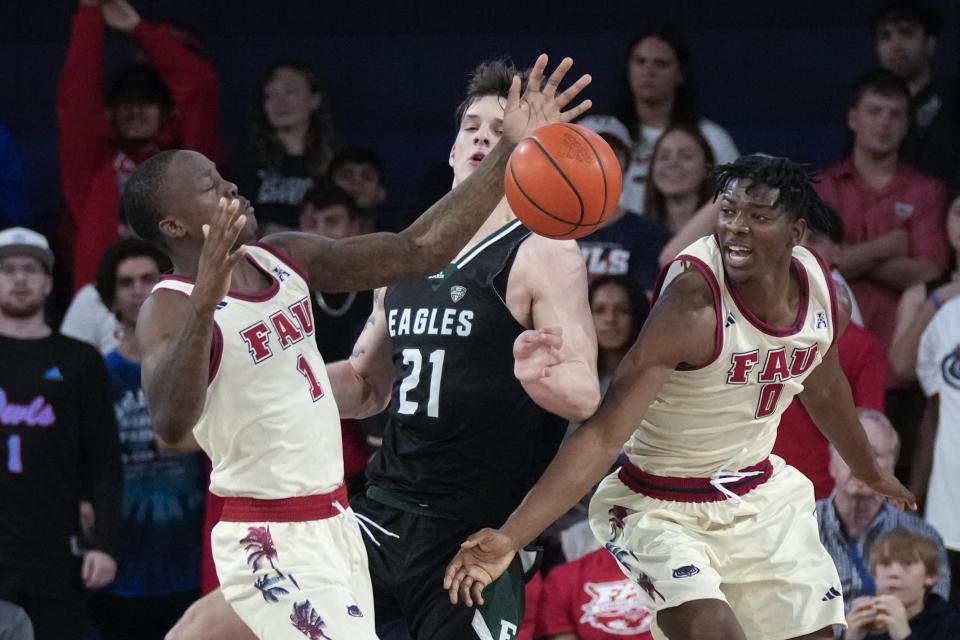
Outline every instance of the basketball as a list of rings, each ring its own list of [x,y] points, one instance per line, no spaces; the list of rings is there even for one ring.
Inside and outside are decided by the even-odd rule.
[[[584,127],[567,123],[554,123],[540,128],[519,143],[510,156],[505,173],[505,193],[511,209],[527,228],[540,235],[556,239],[574,239],[586,236],[599,228],[617,207],[622,187],[621,167],[613,150],[599,135]]]

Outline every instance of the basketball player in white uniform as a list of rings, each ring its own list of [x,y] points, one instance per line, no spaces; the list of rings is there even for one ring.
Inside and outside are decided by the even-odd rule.
[[[876,462],[857,416],[833,343],[848,322],[849,306],[836,298],[828,269],[799,243],[808,219],[821,214],[822,204],[809,186],[807,173],[786,159],[750,155],[720,169],[718,187],[722,205],[716,234],[694,243],[665,271],[654,308],[637,341],[620,366],[598,412],[574,434],[521,505],[500,530],[484,530],[470,537],[448,568],[445,584],[453,601],[482,602],[482,588],[501,572],[505,561],[568,508],[602,477],[623,447],[630,461],[602,482],[590,505],[592,530],[640,587],[647,606],[656,613],[655,636],[688,640],[832,638],[831,624],[844,622],[839,580],[829,556],[819,543],[811,482],[771,453],[780,414],[798,393],[814,420],[859,477],[901,509],[915,498]]]
[[[125,186],[123,206],[136,233],[155,243],[171,257],[175,275],[162,281],[142,308],[137,331],[143,350],[143,382],[156,432],[167,443],[180,448],[198,444],[212,460],[211,491],[226,498],[221,522],[214,528],[212,542],[221,589],[194,605],[168,638],[250,637],[250,629],[258,638],[374,638],[374,613],[366,556],[357,523],[345,500],[338,412],[315,340],[309,301],[310,287],[330,292],[369,289],[438,271],[453,258],[503,196],[503,173],[511,148],[540,125],[573,119],[589,107],[589,100],[561,114],[562,110],[590,80],[586,75],[558,96],[555,90],[573,62],[566,58],[540,89],[547,56],[539,57],[522,98],[519,78],[514,79],[504,117],[504,140],[465,182],[400,234],[373,234],[336,241],[311,234],[285,233],[268,236],[262,245],[250,245],[257,227],[251,206],[202,154],[183,151],[162,152],[137,168]]]

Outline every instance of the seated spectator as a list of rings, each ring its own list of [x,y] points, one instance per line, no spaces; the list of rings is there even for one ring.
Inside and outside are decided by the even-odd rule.
[[[900,79],[888,71],[881,70],[864,74],[854,83],[847,119],[853,138],[852,152],[843,164],[824,172],[815,187],[825,202],[835,208],[843,219],[846,243],[836,256],[836,266],[848,281],[862,311],[866,328],[888,349],[893,334],[896,306],[900,293],[911,285],[933,279],[947,264],[948,248],[942,232],[946,193],[940,181],[922,174],[900,160],[899,151],[908,129],[908,90]]]
[[[615,90],[615,96],[609,116],[587,116],[580,123],[593,129],[597,120],[617,119],[627,127],[631,140],[631,161],[626,173],[621,203],[629,211],[642,212],[644,203],[644,191],[648,176],[648,167],[654,143],[670,125],[681,123],[697,127],[709,142],[717,163],[723,164],[735,160],[739,153],[730,135],[717,124],[701,117],[696,95],[693,67],[689,46],[683,33],[672,25],[651,25],[641,29],[631,42]]]
[[[958,343],[960,345],[960,298],[954,298],[942,306],[921,336],[917,359],[917,377],[927,399],[928,406],[918,434],[915,462],[911,484],[919,497],[926,495],[925,518],[943,534],[948,553],[949,564],[942,564],[943,570],[960,573],[960,493],[957,489],[957,480],[960,475],[960,375]],[[960,585],[954,585],[948,598],[954,607],[960,608]]]
[[[369,233],[380,229],[380,209],[387,196],[383,167],[381,160],[372,149],[360,147],[348,147],[339,151],[335,154],[331,163],[329,173],[331,181],[351,196],[362,215],[360,233]]]
[[[247,194],[255,208],[261,237],[279,230],[297,229],[300,203],[308,190],[320,182],[330,166],[334,151],[334,130],[327,97],[322,90],[318,73],[303,61],[283,60],[273,64],[262,77],[255,94],[256,108],[252,137],[252,165],[239,168],[240,192]]]
[[[706,140],[697,128],[684,124],[675,124],[667,128],[655,144],[650,161],[648,186],[646,190],[643,214],[652,218],[668,228],[672,235],[680,230],[702,206],[712,199],[714,186],[710,171],[714,163],[713,151]]]
[[[121,516],[124,535],[117,549],[118,572],[114,581],[91,598],[91,614],[102,640],[161,640],[198,595],[201,561],[201,533],[205,480],[202,457],[195,453],[183,454],[158,452],[141,383],[140,348],[135,329],[141,305],[151,292],[169,261],[159,250],[137,238],[127,238],[110,245],[101,262],[102,282],[98,282],[105,303],[119,319],[122,328],[119,346],[105,357],[110,382],[111,396],[120,434],[124,497]]]
[[[74,19],[67,56],[58,86],[59,159],[61,182],[69,214],[63,219],[60,233],[65,245],[77,248],[73,257],[74,292],[94,279],[97,262],[108,244],[118,237],[117,216],[122,186],[135,167],[158,151],[167,148],[184,148],[199,151],[218,161],[222,160],[222,145],[216,132],[219,104],[217,77],[211,65],[188,48],[167,25],[146,23],[126,0],[81,0]],[[104,24],[122,33],[130,34],[149,59],[151,64],[134,64],[117,69],[101,95]]]
[[[535,637],[553,640],[597,640],[619,638],[632,638],[638,640],[652,640],[653,636],[650,630],[653,615],[644,606],[639,596],[637,584],[624,574],[613,555],[602,547],[580,558],[556,567],[549,573],[544,583],[538,607]]]
[[[577,241],[582,252],[590,279],[605,275],[627,275],[645,291],[653,290],[659,270],[657,257],[669,237],[669,232],[663,225],[649,217],[637,215],[625,208],[621,202],[617,209],[612,213],[602,226],[591,234]],[[629,132],[617,119],[609,118],[583,124],[592,129],[608,142],[620,161],[622,170],[626,171],[630,150]]]
[[[927,537],[916,533],[893,531],[882,536],[877,540],[870,562],[871,573],[876,583],[878,596],[862,596],[854,601],[847,615],[846,640],[863,640],[866,636],[878,640],[952,640],[960,637],[960,614],[931,589],[938,582],[940,559],[937,548]]]
[[[960,270],[957,265],[957,256],[960,251],[960,192],[953,199],[947,211],[946,222],[946,237],[951,249],[948,268],[936,278],[927,282],[915,284],[904,291],[898,305],[895,329],[889,352],[890,369],[901,382],[912,382],[916,377],[917,351],[921,335],[929,324],[937,311],[944,303],[960,294]]]
[[[858,324],[859,314],[855,301],[851,295],[851,322],[836,341],[840,365],[849,383],[856,406],[880,411],[884,409],[886,382],[886,360],[884,350],[877,340]],[[826,498],[832,492],[834,483],[829,470],[830,457],[829,442],[817,428],[801,402],[796,398],[782,415],[773,451],[809,478],[813,484],[816,499]],[[828,229],[818,229],[808,226],[801,241],[804,246],[817,252],[828,264],[832,264],[835,253],[843,241],[843,228],[838,213],[827,205],[824,214],[831,222]],[[846,289],[846,285],[839,273],[833,270],[833,276],[837,287]]]
[[[834,561],[839,574],[844,601],[848,608],[855,599],[863,595],[876,595],[877,591],[869,570],[873,548],[882,534],[895,529],[905,529],[923,534],[935,542],[944,568],[933,591],[946,599],[950,589],[950,572],[947,567],[946,554],[940,535],[934,528],[913,514],[899,511],[852,474],[849,467],[831,445],[830,472],[836,484],[831,497],[816,502],[816,511],[822,543]],[[880,464],[892,473],[899,451],[899,436],[885,415],[875,410],[861,409],[859,413],[860,421]]]
[[[949,83],[935,75],[934,63],[943,20],[932,8],[914,0],[887,0],[875,10],[871,18],[871,25],[879,64],[902,79],[910,91],[909,110],[911,129],[904,146],[904,159],[920,170],[938,178],[949,185],[955,184],[960,176],[960,148],[958,138],[956,96],[952,94]]]
[[[10,134],[6,128],[0,125],[0,229],[16,226],[33,227],[37,225],[26,196],[25,186],[25,173],[22,157]]]
[[[18,227],[0,231],[0,363],[0,440],[3,444],[5,467],[0,475],[0,598],[21,606],[30,617],[37,640],[79,640],[89,627],[85,589],[99,589],[113,581],[117,566],[113,557],[120,533],[117,523],[120,509],[121,475],[117,429],[103,360],[93,347],[53,332],[45,321],[44,303],[52,288],[53,254],[44,235]],[[80,500],[90,500],[97,515],[90,538],[81,537],[79,511]]]

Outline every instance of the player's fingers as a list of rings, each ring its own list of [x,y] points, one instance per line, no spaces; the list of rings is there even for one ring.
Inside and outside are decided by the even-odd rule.
[[[543,91],[544,95],[548,97],[553,97],[567,71],[572,67],[573,61],[570,57],[565,57],[549,77]]]
[[[472,599],[480,606],[484,605],[484,600],[482,596],[482,592],[485,585],[479,581],[475,581],[472,586],[471,591]]]
[[[588,74],[584,74],[579,78],[569,87],[556,97],[557,108],[562,109],[568,104],[585,88],[592,82],[592,76]]]
[[[548,63],[548,56],[545,54],[540,54],[537,59],[528,77],[526,92],[532,93],[539,92],[543,74]]]
[[[465,605],[470,607],[474,606],[474,600],[471,591],[476,580],[470,575],[466,575],[461,582],[459,591]]]
[[[519,105],[521,93],[522,83],[521,79],[519,75],[514,75],[508,92],[507,103],[505,112],[511,112],[517,109]]]
[[[592,100],[587,99],[576,106],[560,114],[560,122],[570,122],[578,118],[592,107]]]

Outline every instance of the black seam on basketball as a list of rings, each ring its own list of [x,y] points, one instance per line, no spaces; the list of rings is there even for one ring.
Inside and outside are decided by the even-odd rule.
[[[512,164],[512,156],[508,165],[514,184],[523,196],[535,207],[547,216],[555,220],[572,226],[574,228],[567,232],[568,233],[576,230],[580,225],[571,221],[559,217],[554,215],[539,205],[530,195],[526,193],[516,177]],[[559,237],[567,234],[558,234],[554,235],[548,234],[541,234],[538,232],[539,235],[543,235],[547,237]]]
[[[585,210],[583,201],[581,196],[576,188],[555,161],[537,139],[532,136],[526,139],[533,142],[536,146],[556,169],[558,173],[569,186],[578,200],[580,207],[579,221],[574,224],[579,227],[583,222],[584,214]],[[566,223],[571,221],[563,220]]]
[[[587,145],[588,145],[595,156],[603,178],[604,189],[603,194],[603,205],[600,212],[601,217],[606,209],[608,188],[604,165],[601,160],[597,151],[587,137],[574,126],[567,123],[560,123],[563,127],[572,131],[582,138]]]

